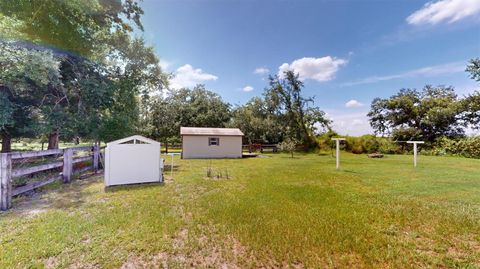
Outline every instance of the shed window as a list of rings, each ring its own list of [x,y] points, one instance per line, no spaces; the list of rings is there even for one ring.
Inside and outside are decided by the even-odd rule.
[[[211,146],[219,146],[219,138],[217,137],[209,137],[208,142],[210,147]]]

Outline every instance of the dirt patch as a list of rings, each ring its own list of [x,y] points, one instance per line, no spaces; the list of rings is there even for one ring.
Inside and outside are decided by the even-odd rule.
[[[250,257],[245,248],[234,238],[229,236],[226,240],[220,240],[219,236],[211,235],[197,235],[190,233],[188,229],[183,228],[177,233],[173,239],[169,249],[147,257],[135,256],[129,256],[126,262],[122,265],[121,269],[152,268],[168,268],[172,267],[187,268],[243,268],[238,264],[246,264],[239,260],[244,260]]]
[[[49,257],[45,262],[45,268],[57,268],[59,265],[58,261],[56,257]]]
[[[77,180],[67,185],[63,185],[59,188],[55,189],[44,189],[39,191],[35,191],[26,196],[20,196],[15,199],[12,207],[11,212],[23,215],[26,217],[34,217],[48,210],[55,209],[68,209],[81,206],[88,198],[89,194],[82,191],[89,186],[96,183],[100,180],[100,177],[96,177],[88,180]],[[75,191],[71,190],[75,187]]]

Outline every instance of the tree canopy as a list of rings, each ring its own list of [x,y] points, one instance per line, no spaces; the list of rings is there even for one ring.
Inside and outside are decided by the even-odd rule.
[[[17,0],[13,1],[0,1],[0,17],[9,28],[2,27],[1,36],[16,40],[20,38],[35,44],[44,45],[92,59],[103,60],[102,53],[112,45],[112,33],[118,33],[127,34],[133,31],[134,25],[143,31],[140,18],[143,12],[136,0],[71,0],[67,1],[57,0],[44,0],[40,1],[24,0]]]
[[[269,110],[265,101],[265,100],[260,97],[254,97],[245,104],[234,108],[232,112],[232,119],[228,126],[239,128],[244,132],[245,136],[246,142],[251,143],[278,143],[282,141],[285,129],[282,125],[277,116]]]
[[[303,82],[299,78],[299,74],[292,71],[284,71],[283,77],[275,76],[271,76],[269,86],[265,91],[264,95],[267,106],[267,110],[275,115],[279,121],[283,123],[285,136],[299,141],[309,146],[313,146],[317,144],[315,137],[315,133],[320,129],[326,130],[330,129],[330,120],[326,118],[325,113],[314,105],[314,97],[306,97],[301,93],[304,86]]]
[[[178,140],[180,135],[179,131],[181,126],[196,127],[226,127],[230,119],[230,104],[226,103],[219,95],[209,90],[205,89],[204,85],[198,85],[192,89],[185,88],[173,91],[165,96],[160,95],[152,98],[149,103],[144,130],[148,136],[153,137],[162,141],[166,142]]]
[[[415,89],[401,89],[397,94],[385,99],[378,98],[374,99],[371,106],[371,111],[367,114],[370,118],[370,123],[377,134],[387,135],[392,135],[394,139],[403,141],[408,140],[424,140],[432,142],[437,138],[442,136],[451,137],[458,137],[464,135],[464,124],[460,119],[461,106],[459,100],[452,87],[434,87],[426,85],[420,92]]]
[[[60,134],[64,139],[82,137],[97,140],[111,140],[134,132],[139,128],[141,104],[154,92],[162,90],[167,83],[166,75],[162,73],[158,59],[152,47],[147,46],[141,38],[131,38],[134,28],[143,30],[140,18],[143,13],[136,0],[84,0],[61,1],[55,0],[37,1],[22,0],[18,1],[1,1],[0,6],[0,35],[3,39],[0,61],[4,72],[0,76],[0,101],[3,105],[0,128],[4,150],[9,150],[10,140],[15,137],[36,136],[49,136],[49,148],[57,148]]]
[[[464,113],[463,114],[463,119],[474,129],[480,129],[480,91],[475,91],[474,93],[470,94],[462,101]],[[466,70],[470,75],[471,78],[480,83],[480,58],[475,58],[470,61],[466,69]]]

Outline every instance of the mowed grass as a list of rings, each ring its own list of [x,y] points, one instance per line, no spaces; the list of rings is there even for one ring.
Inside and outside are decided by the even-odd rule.
[[[329,155],[297,154],[294,159],[285,154],[272,154],[265,158],[226,160],[176,160],[173,179],[162,185],[143,185],[114,188],[105,192],[101,177],[61,186],[34,197],[17,199],[11,212],[0,214],[0,268],[25,267],[39,267],[116,268],[127,265],[131,268],[158,267],[319,267],[410,268],[417,267],[480,268],[480,160],[449,157],[420,156],[418,168],[413,168],[411,156],[387,156],[383,159],[369,159],[363,155],[354,155],[342,152],[341,170],[335,171],[335,159]],[[215,175],[222,173],[223,179],[210,179],[205,176],[209,166]]]

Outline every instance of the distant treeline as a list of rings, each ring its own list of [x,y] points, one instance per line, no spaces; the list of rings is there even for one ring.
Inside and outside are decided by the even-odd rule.
[[[143,119],[142,132],[146,135],[166,143],[172,143],[180,141],[179,132],[181,126],[206,127],[229,127],[240,128],[245,135],[245,143],[266,143],[273,144],[281,142],[287,138],[312,147],[317,145],[315,135],[329,130],[331,123],[320,108],[316,107],[312,97],[306,97],[302,94],[303,84],[298,75],[291,71],[286,71],[281,78],[276,75],[270,77],[269,83],[262,96],[253,98],[244,105],[234,106],[226,102],[217,94],[206,89],[202,84],[190,89],[181,89],[170,92],[165,96],[157,96],[149,99],[145,107]]]
[[[413,147],[405,141],[397,141],[390,137],[379,137],[371,135],[358,136],[360,137],[346,136],[345,142],[341,144],[341,148],[346,151],[356,154],[369,154],[373,153],[392,154],[401,154],[412,153]],[[419,147],[421,154],[430,155],[446,155],[459,156],[473,158],[480,158],[480,136],[473,136],[469,137],[450,138],[444,137],[437,139],[435,142],[423,144]],[[325,152],[332,151],[334,145],[330,138],[340,136],[334,132],[328,132],[318,137],[319,147],[320,151]]]

